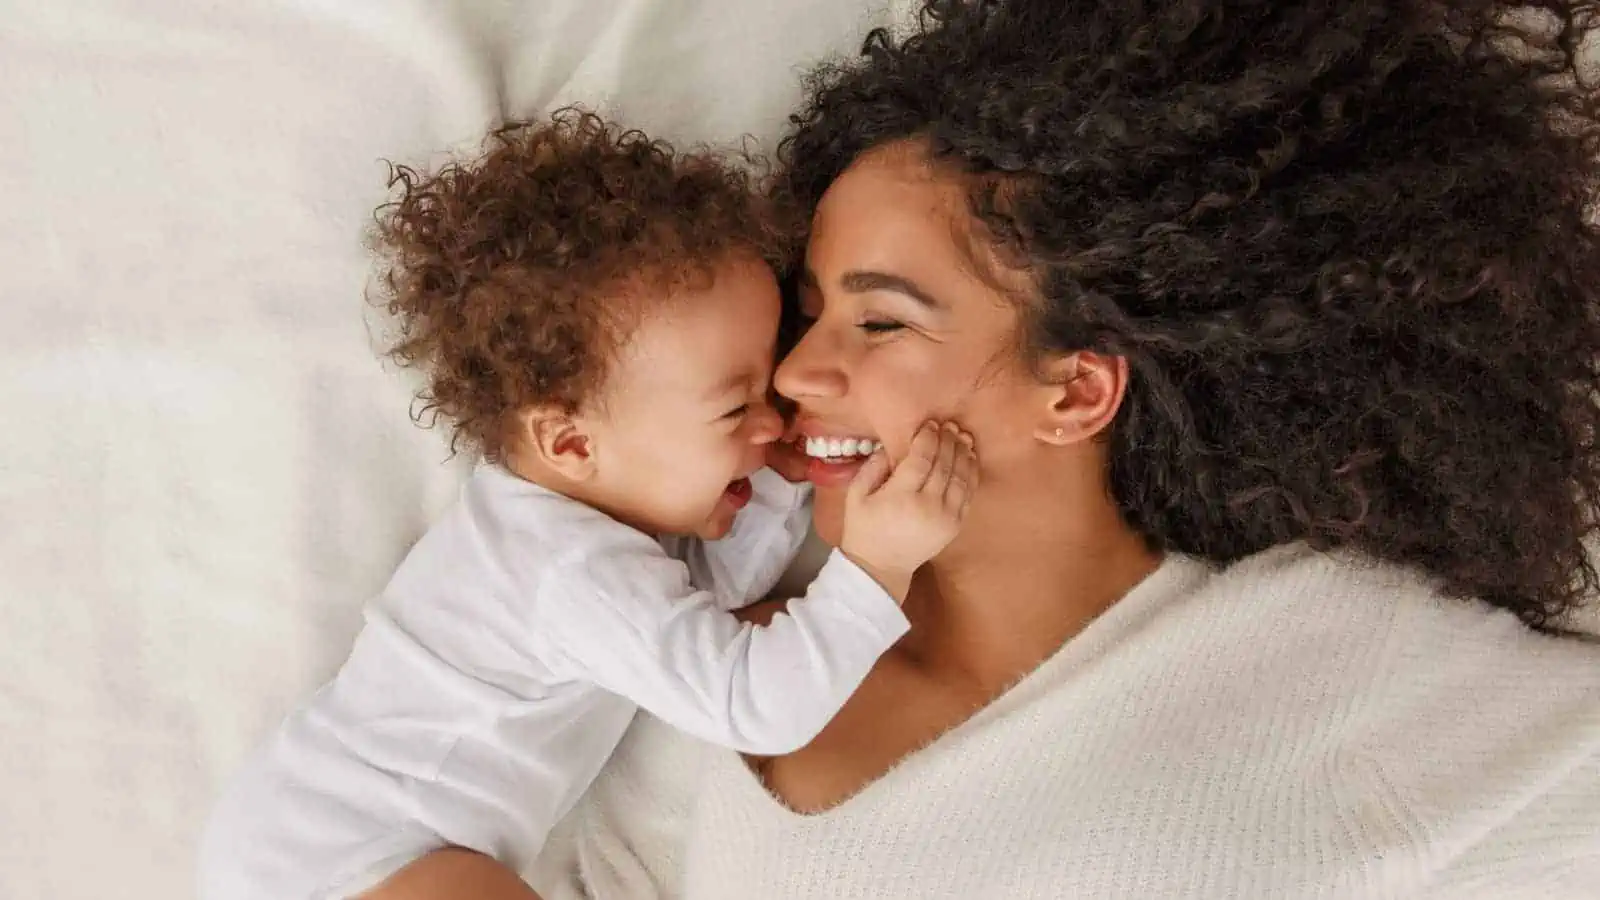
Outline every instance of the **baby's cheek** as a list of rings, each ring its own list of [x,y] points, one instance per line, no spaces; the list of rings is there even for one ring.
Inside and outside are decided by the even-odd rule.
[[[765,465],[767,454],[772,445],[768,443],[753,443],[746,442],[733,453],[730,453],[730,458],[738,461],[737,468],[742,471],[749,471],[760,468]]]

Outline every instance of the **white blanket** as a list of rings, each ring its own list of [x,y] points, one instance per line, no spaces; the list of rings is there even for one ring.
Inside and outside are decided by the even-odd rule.
[[[210,0],[0,0],[0,643],[0,899],[54,900],[191,897],[191,846],[216,787],[249,748],[343,659],[362,607],[457,485],[462,465],[445,463],[443,441],[409,423],[407,383],[377,362],[362,293],[369,270],[361,233],[384,194],[385,158],[416,164],[445,147],[469,147],[500,116],[532,115],[564,101],[586,100],[656,134],[683,141],[773,138],[799,93],[797,69],[824,55],[852,51],[867,24],[887,20],[889,0],[280,0],[220,3]]]

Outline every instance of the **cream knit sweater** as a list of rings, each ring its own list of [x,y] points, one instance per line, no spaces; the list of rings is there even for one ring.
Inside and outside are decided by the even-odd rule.
[[[1510,616],[1474,604],[1444,600],[1411,573],[1285,547],[1218,573],[1176,557],[999,700],[830,812],[794,815],[771,797],[734,754],[708,747],[641,717],[589,797],[564,824],[529,878],[547,900],[684,897],[696,900],[963,900],[1079,897],[1600,898],[1600,645],[1535,635]]]

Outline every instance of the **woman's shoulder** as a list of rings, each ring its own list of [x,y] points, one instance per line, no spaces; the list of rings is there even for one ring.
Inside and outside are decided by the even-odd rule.
[[[1508,721],[1537,715],[1540,710],[1600,712],[1600,637],[1580,634],[1554,634],[1535,631],[1511,613],[1474,600],[1446,595],[1426,573],[1349,553],[1323,553],[1298,545],[1270,550],[1213,573],[1188,600],[1197,618],[1248,623],[1239,627],[1255,640],[1254,654],[1282,659],[1317,659],[1315,648],[1351,648],[1363,661],[1360,673],[1324,672],[1324,677],[1352,673],[1390,709],[1409,696],[1443,707],[1492,708],[1503,702]]]
[[[1300,543],[1274,548],[1215,569],[1195,593],[1210,600],[1257,606],[1263,614],[1332,620],[1336,611],[1370,626],[1384,621],[1394,627],[1418,629],[1418,638],[1434,633],[1449,636],[1452,643],[1485,644],[1501,652],[1514,645],[1539,655],[1552,652],[1600,659],[1600,631],[1590,628],[1591,633],[1553,634],[1532,629],[1508,611],[1472,599],[1446,595],[1435,580],[1420,569],[1384,562],[1355,551],[1320,552]],[[1600,597],[1592,607],[1579,611],[1573,621],[1600,620]]]
[[[1281,638],[1271,653],[1316,657],[1316,643],[1367,644],[1365,671],[1324,674],[1350,687],[1348,729],[1340,736],[1348,771],[1357,772],[1384,827],[1427,830],[1445,860],[1455,850],[1455,865],[1482,865],[1484,879],[1521,868],[1505,864],[1536,845],[1554,875],[1567,853],[1571,864],[1600,858],[1600,641],[1591,636],[1546,634],[1531,629],[1511,613],[1481,603],[1445,595],[1422,573],[1349,554],[1324,554],[1298,547],[1273,550],[1217,573],[1206,587],[1260,605],[1260,614],[1273,619]]]

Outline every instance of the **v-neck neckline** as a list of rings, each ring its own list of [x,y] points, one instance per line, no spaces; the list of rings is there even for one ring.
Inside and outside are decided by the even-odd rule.
[[[757,771],[739,753],[717,747],[715,765],[731,765],[733,789],[795,823],[820,823],[871,803],[883,792],[898,793],[898,783],[912,778],[939,749],[958,744],[993,720],[1029,703],[1041,690],[1049,691],[1074,668],[1088,664],[1175,602],[1193,594],[1213,570],[1203,561],[1171,553],[1157,568],[1119,600],[1045,658],[1039,664],[970,715],[909,752],[884,771],[832,805],[814,812],[797,811],[771,790]]]

